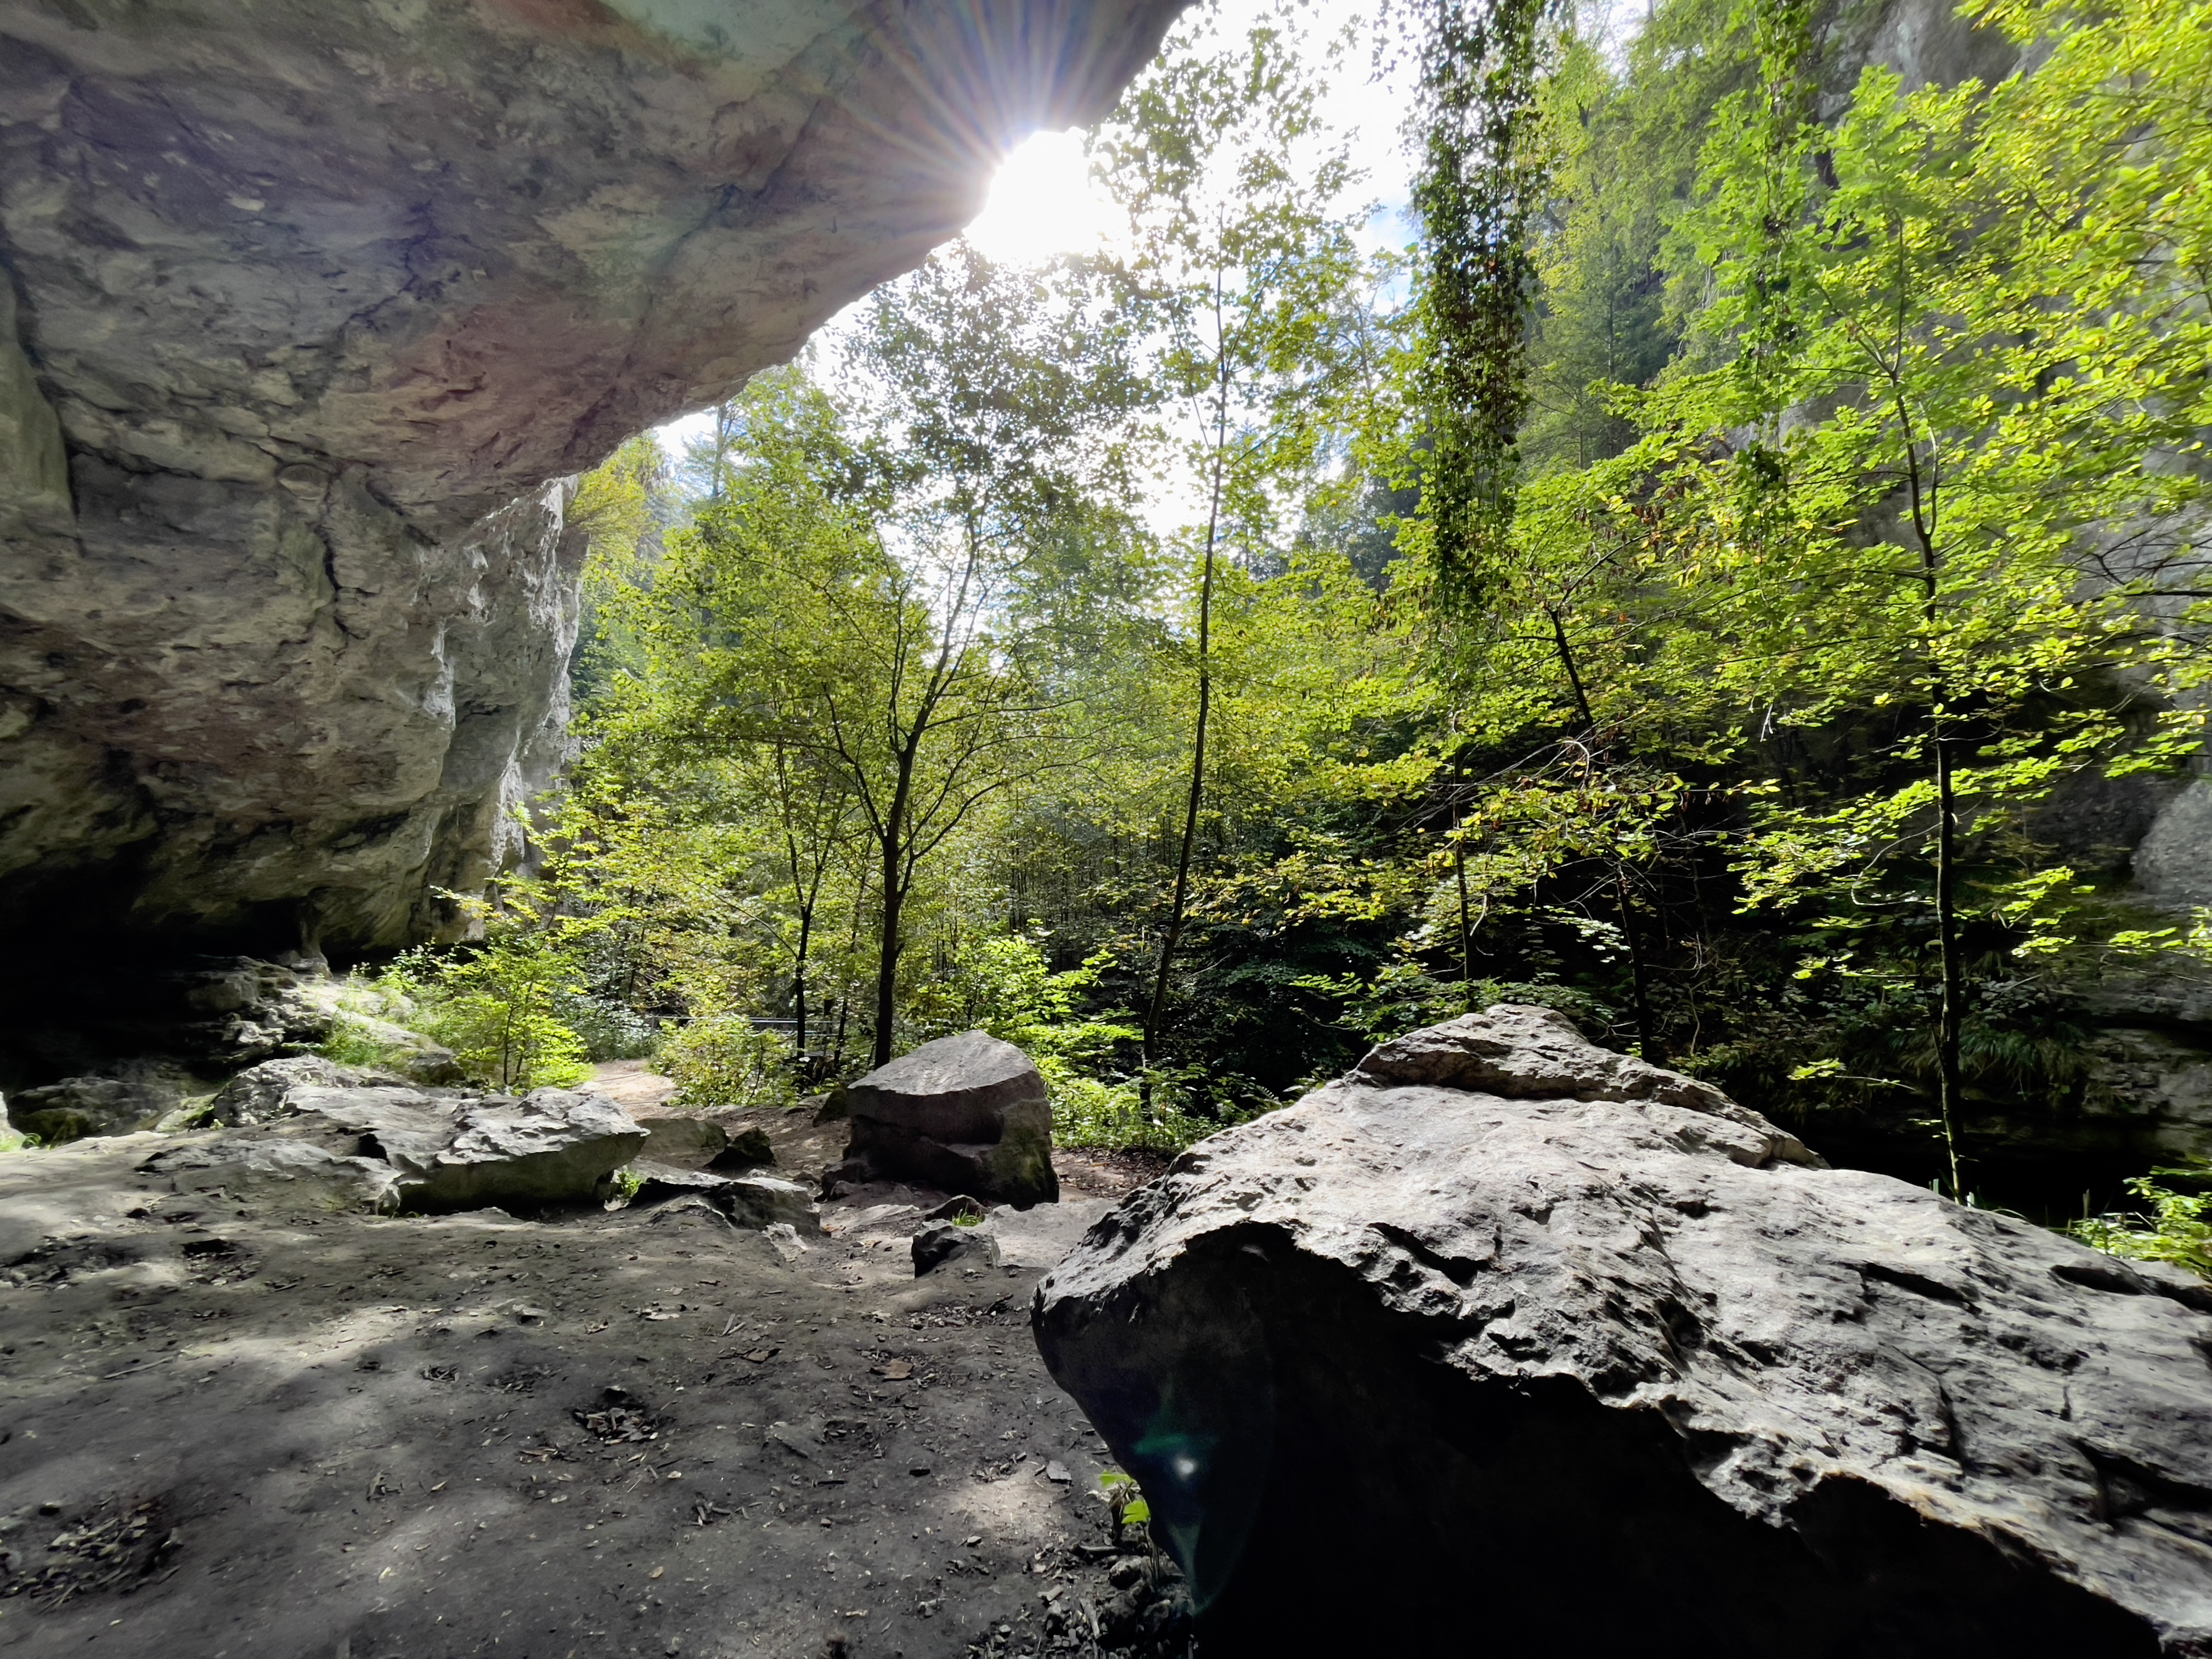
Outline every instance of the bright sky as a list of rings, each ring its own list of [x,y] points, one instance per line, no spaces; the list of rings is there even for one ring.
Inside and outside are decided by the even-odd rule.
[[[1119,213],[1089,175],[1080,130],[1036,133],[1016,146],[996,174],[981,212],[966,234],[989,258],[1004,262],[1042,260],[1060,253],[1087,251],[1113,235]],[[1339,72],[1324,100],[1323,118],[1350,139],[1355,164],[1367,173],[1358,196],[1382,202],[1384,210],[1370,227],[1369,236],[1377,244],[1411,240],[1404,218],[1411,167],[1399,127],[1410,104],[1407,88],[1369,79],[1363,44]],[[1218,9],[1215,39],[1239,39],[1267,8],[1264,0],[1224,0]],[[711,415],[702,411],[657,428],[663,446],[672,455],[711,430]],[[833,340],[842,316],[823,326]]]
[[[1117,210],[1090,177],[1080,131],[1036,133],[1015,148],[994,177],[983,211],[967,228],[966,238],[991,259],[1003,263],[1041,262],[1060,253],[1085,252],[1113,239],[1121,220]]]

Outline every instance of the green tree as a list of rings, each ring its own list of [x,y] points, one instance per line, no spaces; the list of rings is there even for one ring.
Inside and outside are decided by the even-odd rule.
[[[1248,569],[1279,522],[1285,486],[1308,476],[1330,434],[1328,417],[1370,344],[1365,301],[1375,276],[1354,240],[1367,212],[1341,205],[1354,180],[1343,144],[1322,127],[1316,112],[1321,89],[1287,13],[1275,13],[1231,48],[1200,55],[1189,33],[1179,37],[1091,141],[1094,167],[1128,216],[1133,251],[1124,271],[1158,348],[1152,370],[1160,399],[1175,413],[1168,440],[1199,486],[1191,650],[1196,693],[1174,878],[1144,1023],[1146,1051],[1158,1042],[1171,966],[1186,921],[1206,781],[1215,682],[1216,592],[1224,550],[1241,550]]]

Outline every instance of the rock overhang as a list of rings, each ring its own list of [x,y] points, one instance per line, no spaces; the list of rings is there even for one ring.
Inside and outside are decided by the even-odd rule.
[[[508,811],[560,764],[580,543],[559,483],[645,425],[726,396],[849,300],[915,264],[973,214],[992,161],[1027,129],[1095,116],[1148,57],[1181,0],[866,3],[840,0],[380,0],[359,6],[72,3],[0,9],[0,902],[27,939],[157,936],[218,948],[378,950],[449,926],[434,890],[470,888],[518,851]]]

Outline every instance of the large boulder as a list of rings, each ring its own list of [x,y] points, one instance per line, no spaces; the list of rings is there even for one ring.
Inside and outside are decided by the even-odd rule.
[[[153,1127],[178,1104],[177,1094],[151,1081],[105,1076],[85,1075],[64,1079],[54,1084],[17,1092],[7,1100],[7,1116],[15,1128],[51,1146],[94,1137],[126,1134]]]
[[[584,1203],[599,1196],[611,1173],[636,1157],[647,1133],[611,1099],[592,1093],[544,1087],[523,1097],[418,1087],[366,1077],[311,1056],[266,1063],[242,1074],[216,1097],[222,1129],[185,1136],[152,1154],[141,1168],[194,1188],[270,1188],[301,1182],[322,1182],[380,1208],[439,1212],[496,1206],[528,1210]]]
[[[437,1096],[406,1087],[293,1089],[286,1101],[294,1111],[323,1118],[338,1130],[360,1137],[359,1151],[393,1167],[392,1201],[406,1210],[447,1211],[488,1206],[533,1207],[581,1202],[592,1197],[607,1176],[636,1155],[647,1135],[613,1101],[592,1093],[543,1087],[520,1099],[505,1096]]]
[[[831,1172],[834,1178],[860,1182],[879,1179],[909,1180],[981,1198],[999,1198],[1020,1208],[1058,1200],[1059,1187],[1051,1160],[1051,1113],[1046,1085],[1034,1064],[1018,1048],[978,1030],[930,1042],[845,1086],[852,1133],[844,1161]]]
[[[2212,1290],[2173,1269],[2117,1261],[2014,1218],[1967,1209],[1896,1179],[1820,1165],[1790,1134],[1695,1082],[1591,1048],[1556,1014],[1507,1006],[1380,1047],[1347,1079],[1197,1147],[1097,1225],[1038,1289],[1034,1326],[1046,1361],[1145,1487],[1158,1534],[1190,1574],[1209,1656],[1340,1651],[1839,1659],[2212,1654]]]

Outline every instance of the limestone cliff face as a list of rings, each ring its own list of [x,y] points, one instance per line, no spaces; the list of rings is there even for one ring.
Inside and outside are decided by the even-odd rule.
[[[972,216],[994,159],[1027,129],[1097,114],[1150,55],[1180,0],[0,0],[0,915],[16,933],[52,927],[350,951],[403,943],[438,926],[433,888],[476,883],[508,852],[508,810],[558,764],[576,558],[562,482],[644,425],[722,398],[854,296],[914,264]]]

